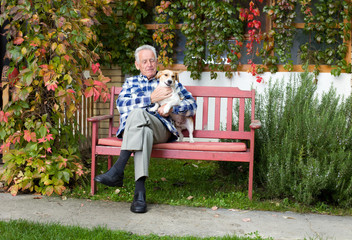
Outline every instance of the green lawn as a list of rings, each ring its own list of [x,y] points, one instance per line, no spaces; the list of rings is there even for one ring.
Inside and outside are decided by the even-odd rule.
[[[179,240],[183,239],[188,240],[202,239],[223,240],[227,240],[264,239],[254,233],[244,237],[235,237],[237,236],[200,238],[189,236],[191,237],[174,237],[168,236],[146,235],[145,236],[132,234],[133,233],[122,231],[114,231],[99,227],[91,229],[84,228],[73,226],[63,226],[59,224],[45,224],[33,223],[26,221],[21,220],[17,221],[12,221],[8,222],[0,221],[0,240],[33,240],[37,239],[44,240],[50,239],[51,240],[81,240],[85,239],[90,240],[105,240],[109,239],[128,240],[156,240],[154,239],[163,240]]]
[[[340,208],[336,206],[331,206],[321,202],[311,206],[300,204],[291,199],[286,198],[282,199],[269,199],[259,187],[254,186],[253,200],[251,201],[247,198],[248,180],[248,172],[245,164],[234,164],[229,165],[237,170],[231,174],[225,174],[221,168],[219,168],[218,162],[165,159],[152,159],[150,165],[150,177],[146,180],[147,196],[147,202],[152,203],[201,207],[211,207],[216,206],[220,208],[235,209],[244,209],[276,211],[312,212],[317,213],[340,215],[352,215],[352,210]],[[133,159],[131,158],[126,168],[125,174],[124,187],[116,189],[99,184],[97,193],[93,196],[90,195],[90,187],[88,183],[75,187],[72,191],[65,193],[68,197],[99,199],[115,201],[131,202],[133,198],[134,188],[134,172]],[[106,171],[106,161],[99,161],[98,168],[98,174]]]

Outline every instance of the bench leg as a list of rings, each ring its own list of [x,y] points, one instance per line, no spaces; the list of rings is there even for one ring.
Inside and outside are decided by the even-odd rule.
[[[249,164],[249,180],[248,193],[248,197],[251,201],[252,200],[252,196],[253,180],[253,161],[250,161]]]
[[[91,169],[91,194],[94,195],[96,191],[96,187],[94,179],[95,178],[96,170],[96,161],[95,152],[92,152]]]
[[[112,157],[110,154],[108,157],[108,169],[109,171],[112,166]]]

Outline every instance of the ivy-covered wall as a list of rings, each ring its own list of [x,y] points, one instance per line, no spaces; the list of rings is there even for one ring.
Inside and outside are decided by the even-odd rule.
[[[101,50],[107,51],[102,62],[115,64],[119,65],[124,73],[131,73],[135,71],[133,64],[133,50],[141,44],[149,43],[157,47],[159,51],[159,62],[165,67],[190,71],[192,79],[199,79],[202,72],[209,71],[212,79],[216,79],[218,71],[225,72],[227,77],[231,77],[235,71],[248,71],[261,82],[261,73],[268,72],[274,73],[278,72],[301,71],[308,69],[317,77],[320,72],[329,72],[336,77],[343,72],[351,72],[350,55],[351,45],[350,40],[351,28],[352,5],[350,0],[335,1],[331,0],[322,1],[318,0],[262,0],[242,1],[226,0],[222,1],[214,0],[176,0],[172,1],[148,0],[136,0],[117,1],[113,12],[120,14],[99,19],[108,28],[101,28],[100,38],[103,44]]]

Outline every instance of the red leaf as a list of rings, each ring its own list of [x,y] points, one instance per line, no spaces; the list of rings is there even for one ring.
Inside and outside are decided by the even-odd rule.
[[[99,81],[95,80],[94,83],[94,85],[102,86],[106,85],[105,84]]]
[[[24,139],[29,142],[31,141],[31,136],[29,135],[31,135],[30,131],[26,130],[24,130]]]
[[[69,55],[65,55],[64,57],[66,61],[69,61],[70,57]]]
[[[24,38],[20,37],[16,37],[14,40],[14,44],[16,45],[20,45],[24,40]]]
[[[48,65],[47,64],[43,64],[43,65],[38,66],[43,69],[48,69]]]
[[[12,72],[10,74],[9,72],[8,79],[10,80],[14,79],[18,76],[19,72],[17,68],[14,68]]]
[[[94,92],[93,89],[93,87],[89,87],[85,90],[84,94],[86,98],[88,98],[92,96]]]
[[[97,89],[93,88],[94,94],[94,101],[97,101],[100,95],[100,94]]]
[[[91,68],[92,66],[92,70],[94,74],[99,70],[100,66],[100,64],[98,63],[94,64],[92,64]]]
[[[94,85],[94,81],[91,79],[86,79],[84,82],[85,85],[89,87],[93,86]]]
[[[35,142],[37,141],[35,132],[31,132],[28,130],[24,130],[24,136],[23,136],[25,140],[29,142],[31,141]]]
[[[0,122],[4,121],[4,122],[8,123],[8,117],[11,115],[9,114],[11,113],[7,112],[0,111]]]

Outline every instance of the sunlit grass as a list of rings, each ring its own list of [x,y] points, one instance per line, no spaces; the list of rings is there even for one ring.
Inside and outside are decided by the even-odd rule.
[[[253,200],[251,201],[247,198],[248,190],[248,171],[244,170],[245,166],[233,164],[238,171],[234,174],[230,175],[226,174],[221,171],[217,162],[186,160],[164,159],[152,159],[150,165],[149,177],[146,182],[147,194],[147,203],[160,204],[178,205],[200,207],[211,207],[215,206],[219,208],[235,209],[279,211],[309,212],[340,215],[352,215],[352,209],[343,209],[322,203],[312,206],[300,204],[291,199],[286,198],[282,199],[270,199],[264,198],[265,192],[261,191],[258,187],[254,186]],[[134,191],[134,170],[133,159],[132,157],[126,167],[125,174],[124,187],[120,188],[113,188],[98,184],[98,192],[93,196],[90,195],[90,188],[89,184],[85,184],[75,187],[71,192],[65,193],[69,197],[99,199],[115,201],[132,202]],[[98,174],[103,173],[106,168],[106,161],[103,160],[98,163]]]
[[[242,237],[231,236],[221,237],[216,237],[200,238],[192,236],[186,237],[164,236],[158,236],[154,234],[146,235],[137,235],[130,232],[112,230],[102,227],[96,227],[91,229],[74,226],[63,226],[59,224],[43,224],[20,220],[15,220],[7,222],[0,220],[0,240],[31,240],[36,239],[45,240],[49,239],[54,240],[104,240],[108,239],[129,240],[152,240],[156,239],[161,240],[194,240],[198,239],[211,240],[236,240],[255,239],[259,240],[265,238],[259,237],[257,233],[252,233]]]

